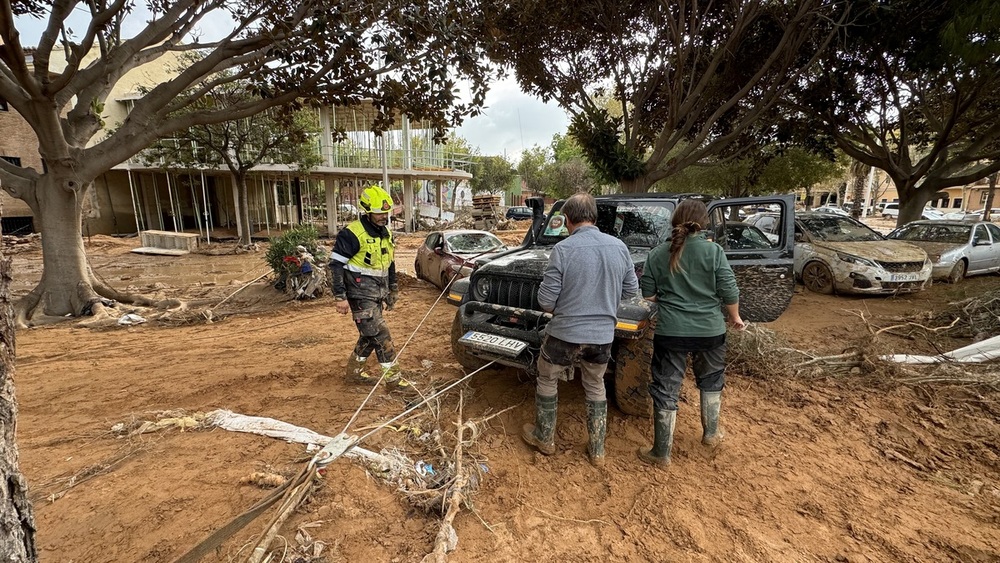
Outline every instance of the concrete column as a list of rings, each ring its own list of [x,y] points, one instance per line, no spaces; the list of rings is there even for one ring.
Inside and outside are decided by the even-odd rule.
[[[405,232],[409,233],[414,231],[414,217],[415,217],[413,204],[414,200],[414,196],[412,178],[408,176],[403,179],[404,185],[404,216]]]
[[[338,182],[333,175],[324,175],[323,181],[325,189],[328,236],[332,238],[337,235],[337,222],[339,210],[336,195]]]
[[[440,180],[433,180],[434,190],[434,205],[439,208],[443,210],[442,199],[442,186],[443,182]]]

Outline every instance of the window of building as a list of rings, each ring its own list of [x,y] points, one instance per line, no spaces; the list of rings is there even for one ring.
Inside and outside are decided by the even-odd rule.
[[[2,159],[16,166],[21,167],[21,157],[6,156],[0,155],[0,159]]]
[[[962,200],[962,198],[955,198],[952,203],[952,208],[956,208],[957,209],[961,208]]]
[[[0,98],[0,111],[8,111],[8,105],[6,100],[2,98]]]

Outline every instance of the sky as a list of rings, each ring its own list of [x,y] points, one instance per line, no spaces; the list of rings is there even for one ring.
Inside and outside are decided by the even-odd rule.
[[[480,153],[486,155],[504,155],[513,162],[518,162],[522,151],[535,145],[548,146],[554,134],[565,134],[569,123],[566,113],[554,103],[545,103],[538,98],[523,92],[513,78],[507,78],[491,86],[486,98],[486,106],[482,115],[469,119],[455,131],[458,135],[465,138],[474,147],[479,147]]]

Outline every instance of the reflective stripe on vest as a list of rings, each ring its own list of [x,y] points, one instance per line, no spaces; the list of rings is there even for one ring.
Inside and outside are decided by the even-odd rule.
[[[360,249],[347,263],[346,268],[350,271],[374,277],[383,277],[388,276],[389,266],[393,263],[394,249],[391,232],[388,237],[373,237],[367,231],[359,220],[351,223],[347,227],[357,238],[360,244]]]

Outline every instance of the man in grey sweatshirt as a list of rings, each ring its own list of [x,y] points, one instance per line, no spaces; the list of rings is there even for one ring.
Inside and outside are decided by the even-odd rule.
[[[559,379],[571,379],[575,363],[580,366],[586,398],[589,440],[588,455],[594,466],[603,466],[606,429],[607,402],[603,378],[610,356],[620,300],[638,295],[638,282],[627,246],[617,238],[600,232],[596,226],[597,206],[593,196],[581,193],[573,195],[564,203],[562,210],[570,236],[555,245],[538,292],[538,303],[544,310],[553,314],[553,318],[546,326],[537,366],[536,415],[534,424],[525,424],[522,433],[523,440],[547,456],[555,452],[554,438],[557,406],[557,386]]]

